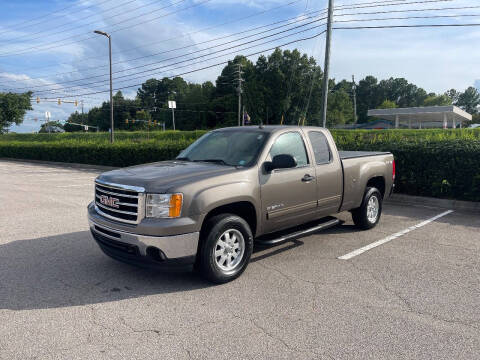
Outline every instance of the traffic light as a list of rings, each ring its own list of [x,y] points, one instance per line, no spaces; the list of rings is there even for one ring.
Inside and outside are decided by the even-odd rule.
[[[40,103],[40,99],[38,96],[36,99],[37,104]]]
[[[61,100],[59,97],[57,102],[59,106],[60,104],[61,106]]]
[[[78,101],[76,100],[75,99],[74,104],[77,108],[78,104]]]

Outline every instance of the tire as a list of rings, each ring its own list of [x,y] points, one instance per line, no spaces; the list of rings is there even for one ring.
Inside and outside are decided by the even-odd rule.
[[[233,280],[240,276],[246,268],[250,260],[253,248],[253,236],[249,225],[244,219],[236,215],[230,214],[220,214],[209,219],[202,236],[198,262],[198,268],[202,276],[211,282],[219,284],[228,282]]]
[[[374,228],[378,223],[380,219],[382,211],[382,196],[378,189],[373,187],[367,187],[362,203],[360,207],[351,211],[353,221],[355,225],[359,228],[364,230],[368,230]]]

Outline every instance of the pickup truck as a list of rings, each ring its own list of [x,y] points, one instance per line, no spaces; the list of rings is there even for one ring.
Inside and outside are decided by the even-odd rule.
[[[89,227],[94,238],[104,253],[115,259],[137,265],[160,269],[198,269],[209,281],[223,283],[237,278],[248,265],[254,244],[272,245],[338,224],[339,220],[330,216],[339,212],[350,211],[354,222],[359,229],[371,229],[379,222],[382,210],[382,201],[392,193],[395,177],[395,162],[392,154],[387,152],[338,152],[330,131],[316,127],[267,126],[248,126],[218,129],[207,133],[181,152],[177,159],[119,169],[103,173],[95,179],[95,199],[88,207]]]

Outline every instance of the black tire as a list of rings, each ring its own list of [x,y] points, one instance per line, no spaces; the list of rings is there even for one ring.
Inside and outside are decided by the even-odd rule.
[[[380,192],[377,188],[371,187],[367,187],[362,203],[360,207],[351,211],[353,221],[355,225],[359,228],[364,230],[368,230],[374,228],[378,223],[380,219],[382,211],[382,196]],[[378,202],[378,211],[374,222],[371,216],[369,219],[368,208],[369,203],[372,198],[376,198]]]
[[[199,249],[198,268],[202,276],[212,282],[219,284],[228,282],[233,280],[240,276],[246,268],[250,260],[253,248],[253,237],[249,224],[242,218],[233,214],[220,214],[209,219],[202,234],[200,250]],[[219,239],[225,239],[227,235],[229,240],[235,238],[240,245],[243,236],[243,253],[239,248],[235,249],[231,246],[225,250],[224,256],[228,256],[229,260],[225,260],[223,265],[218,264],[222,260],[222,256],[215,256],[214,252],[223,250],[218,244]],[[232,260],[234,251],[237,257],[232,261],[236,265],[231,269],[227,269],[230,265],[226,262]],[[229,253],[227,251],[233,251]]]

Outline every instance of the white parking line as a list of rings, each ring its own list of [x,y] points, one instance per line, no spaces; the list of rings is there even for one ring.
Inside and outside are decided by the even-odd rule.
[[[348,260],[365,252],[379,246],[389,242],[406,234],[414,230],[422,227],[432,222],[453,212],[453,210],[449,210],[442,213],[424,221],[416,225],[414,225],[406,229],[389,236],[383,239],[377,241],[358,249],[351,252],[345,255],[338,257],[338,259],[344,260]]]

